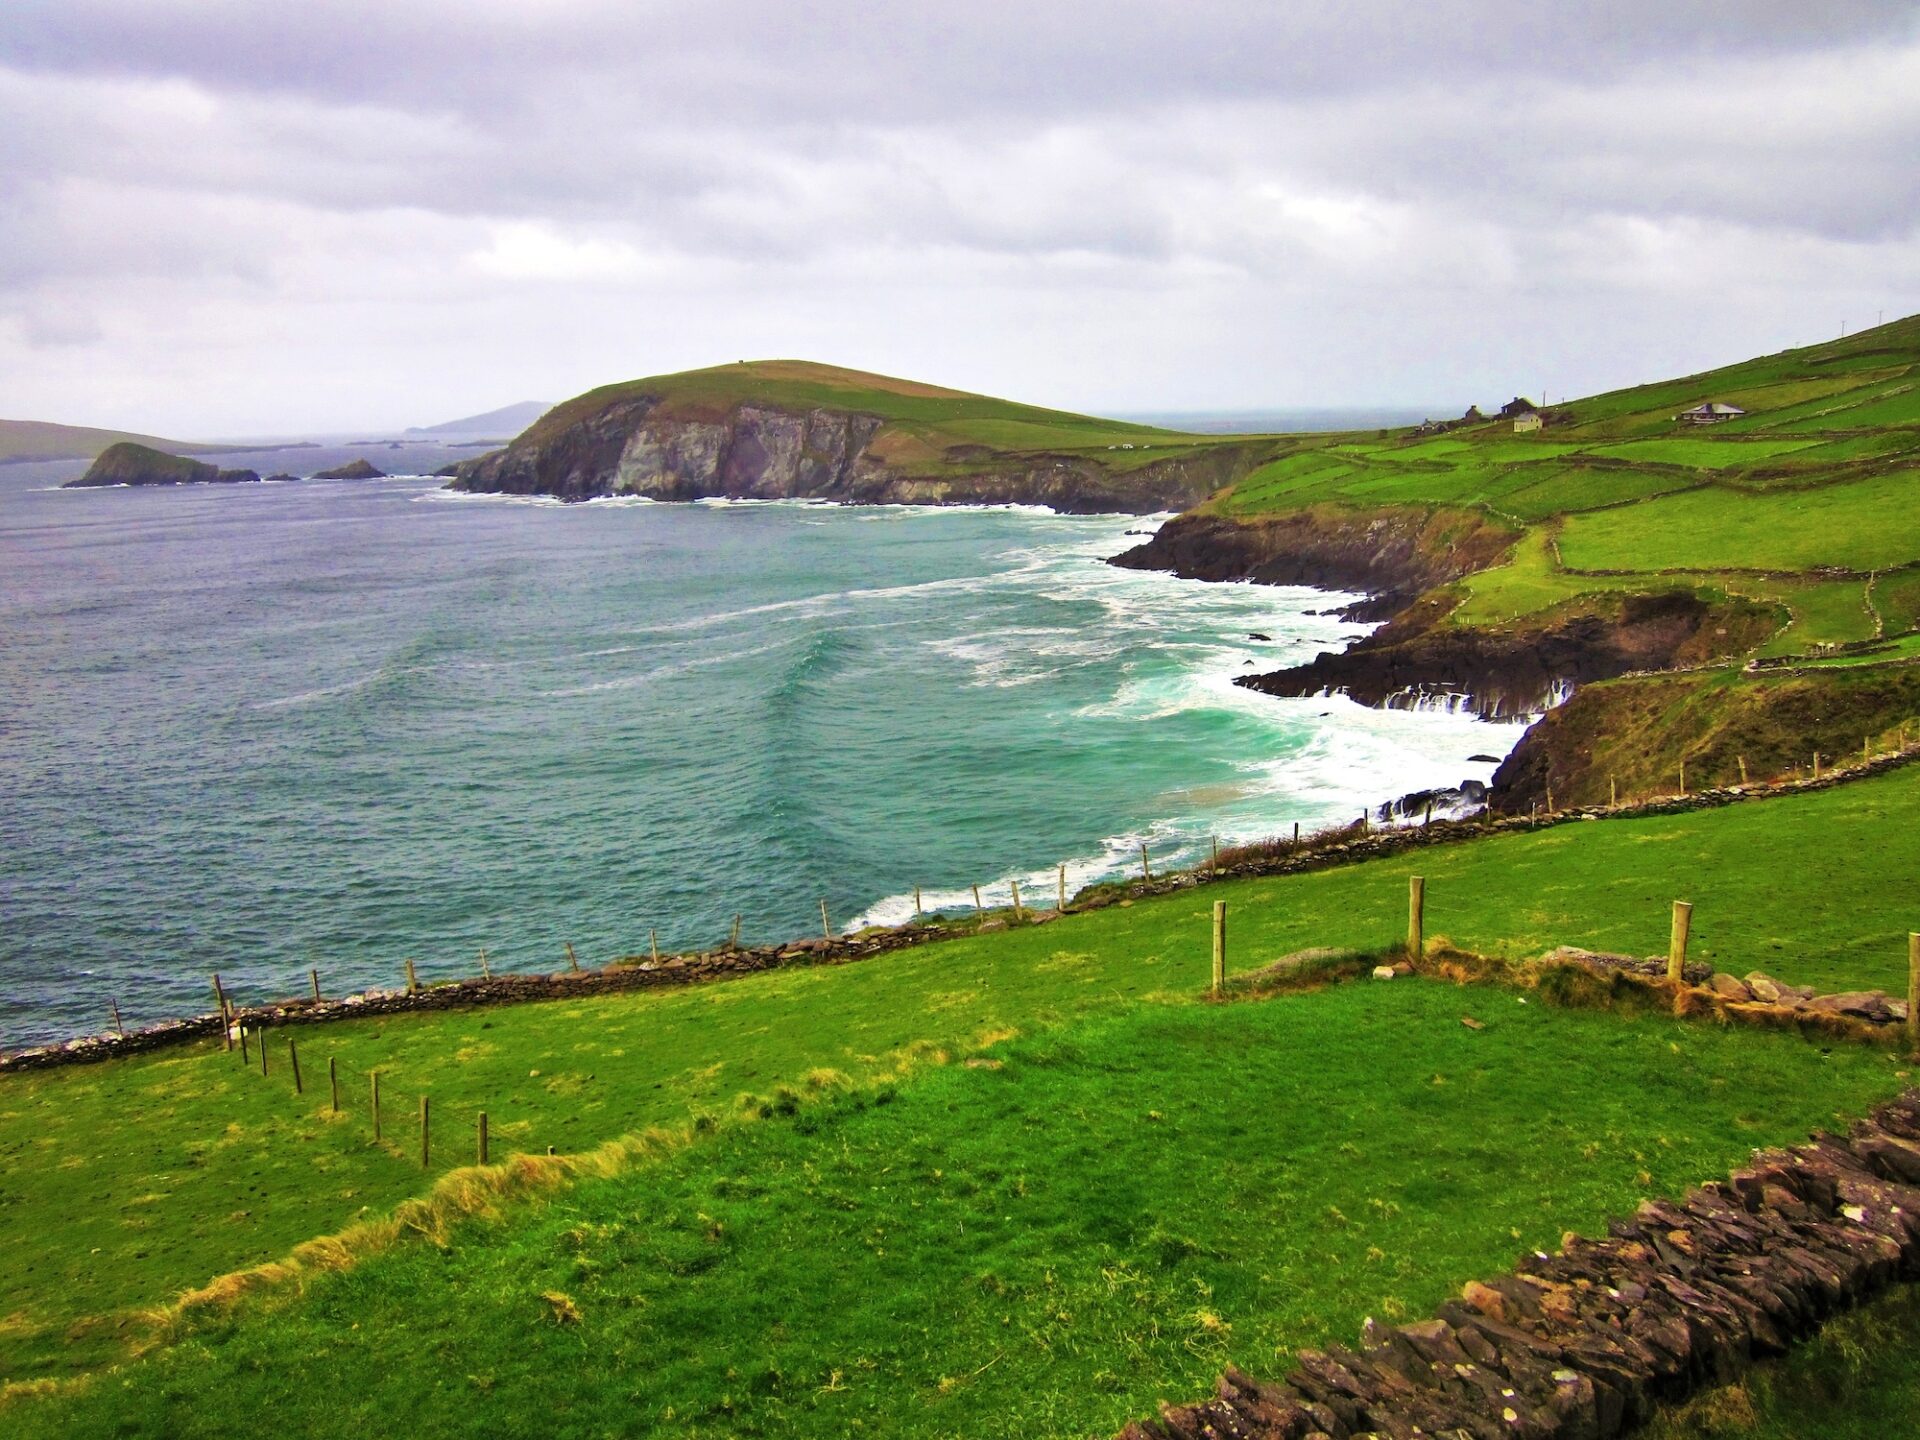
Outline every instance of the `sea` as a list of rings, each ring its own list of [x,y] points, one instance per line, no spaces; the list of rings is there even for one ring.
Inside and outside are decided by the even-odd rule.
[[[58,490],[47,466],[0,469],[0,1048],[105,1031],[115,1003],[127,1026],[210,1009],[213,973],[245,1004],[305,992],[313,968],[329,994],[400,985],[409,958],[424,980],[476,974],[482,948],[494,969],[542,972],[629,955],[720,944],[739,916],[743,944],[819,933],[822,900],[834,930],[909,918],[916,886],[928,911],[1005,903],[1016,879],[1035,905],[1100,878],[1200,860],[1210,848],[1339,823],[1404,792],[1489,777],[1523,729],[1441,709],[1375,711],[1336,697],[1276,700],[1232,683],[1340,647],[1366,631],[1331,614],[1349,597],[1299,588],[1203,583],[1104,563],[1153,532],[1160,519],[1060,516],[1038,509],[548,500],[455,495],[430,478],[157,489]]]

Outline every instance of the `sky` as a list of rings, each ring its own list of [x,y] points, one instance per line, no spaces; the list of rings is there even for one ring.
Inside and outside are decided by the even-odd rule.
[[[201,439],[428,424],[523,399],[557,400],[604,382],[747,358],[800,356],[1095,413],[1401,404],[1445,413],[1523,393],[1557,398],[1702,369],[1920,310],[1920,6],[1860,0],[1612,0],[1606,5],[1215,0],[861,0],[0,0],[0,414]]]

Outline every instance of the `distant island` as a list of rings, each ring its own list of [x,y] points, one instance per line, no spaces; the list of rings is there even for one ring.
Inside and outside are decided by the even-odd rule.
[[[552,401],[523,401],[486,412],[424,427],[409,427],[404,433],[409,436],[422,437],[458,436],[467,437],[486,436],[504,438],[515,436],[536,422],[552,408]]]
[[[328,480],[354,480],[386,478],[384,473],[363,458],[358,458],[340,466],[317,472],[310,478]]]
[[[97,456],[85,474],[64,484],[61,488],[85,488],[115,486],[163,486],[215,483],[260,483],[261,476],[252,469],[223,470],[210,463],[172,454],[140,443],[124,441],[109,446]]]

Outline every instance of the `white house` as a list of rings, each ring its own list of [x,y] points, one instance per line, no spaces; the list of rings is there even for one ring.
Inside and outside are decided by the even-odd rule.
[[[1709,401],[1682,412],[1674,417],[1677,421],[1690,424],[1712,424],[1743,416],[1746,412],[1740,407],[1723,402]]]

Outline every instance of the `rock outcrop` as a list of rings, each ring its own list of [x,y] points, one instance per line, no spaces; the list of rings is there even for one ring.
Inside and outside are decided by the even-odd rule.
[[[312,478],[327,480],[359,480],[385,478],[385,474],[363,458],[358,458],[343,465],[314,473]]]
[[[121,442],[109,447],[98,455],[84,476],[65,482],[62,488],[84,488],[114,486],[163,486],[210,483],[253,483],[261,481],[258,473],[249,469],[223,470],[209,463],[175,455],[133,442]]]
[[[751,401],[692,416],[664,404],[663,394],[622,395],[595,406],[563,405],[505,448],[458,465],[451,487],[460,491],[553,496],[568,502],[628,494],[660,500],[809,498],[851,503],[954,504],[1042,504],[1069,513],[1150,513],[1194,504],[1251,467],[1263,452],[1260,445],[1215,444],[1160,460],[1114,465],[1086,453],[998,450],[984,445],[956,444],[909,462],[881,436],[888,422],[878,415],[825,406],[797,410]]]
[[[1425,592],[1497,563],[1518,535],[1479,512],[1405,507],[1359,511],[1333,506],[1318,507],[1244,520],[1209,514],[1183,514],[1168,522],[1149,541],[1114,558],[1113,563],[1126,568],[1166,571],[1189,578],[1214,581],[1237,580],[1363,593],[1365,601],[1342,612],[1356,620],[1382,620],[1401,611]]]

